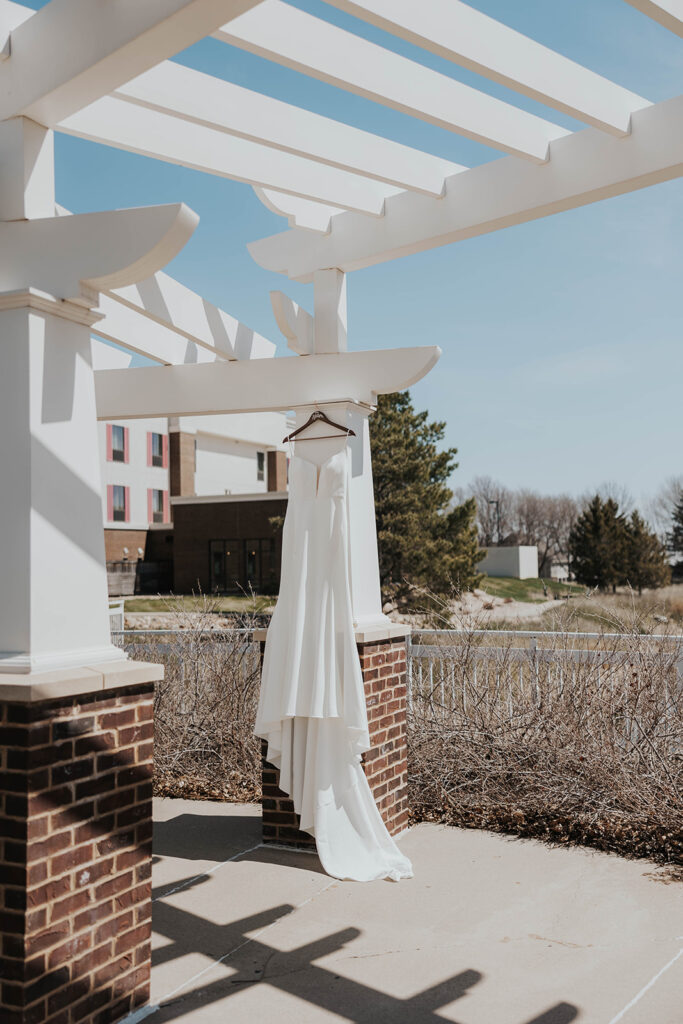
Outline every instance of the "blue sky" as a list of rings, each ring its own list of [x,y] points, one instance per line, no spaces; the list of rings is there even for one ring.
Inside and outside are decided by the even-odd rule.
[[[488,474],[509,486],[581,493],[608,479],[627,486],[637,499],[646,499],[666,477],[683,472],[680,400],[682,363],[683,181],[678,180],[524,225],[354,273],[349,278],[349,339],[352,349],[438,343],[445,350],[437,370],[412,390],[416,406],[447,422],[446,441],[458,447],[460,464],[452,485],[463,486],[475,475]],[[184,200],[201,216],[200,227],[168,271],[285,348],[272,316],[267,292],[279,287],[310,308],[312,289],[262,271],[248,256],[245,243],[285,229],[286,222],[263,208],[250,187],[62,136],[56,142],[58,200],[76,212]],[[683,91],[683,42],[620,0],[574,0],[570,5],[534,0],[477,0],[472,5],[655,102]],[[491,149],[207,39],[177,57],[182,63],[471,166],[498,156]],[[296,0],[295,5],[572,129],[577,123],[344,15],[318,0]]]

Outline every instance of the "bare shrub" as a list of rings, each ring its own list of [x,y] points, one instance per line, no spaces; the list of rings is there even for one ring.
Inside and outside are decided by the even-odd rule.
[[[656,636],[643,631],[640,621],[606,621],[598,635],[591,638],[567,631],[559,635],[539,634],[532,651],[526,638],[476,631],[444,631],[423,640],[435,644],[430,658],[418,656],[412,660],[412,699],[409,717],[409,774],[410,802],[414,817],[586,845],[675,864],[683,858],[683,645],[680,638]]]
[[[141,632],[126,648],[134,659],[163,663],[166,677],[155,688],[154,712],[155,732],[155,791],[156,795],[179,796],[247,802],[260,799],[261,751],[253,730],[258,699],[260,671],[258,646],[251,639],[252,615],[236,619],[234,628],[217,630],[213,626],[215,611],[211,598],[203,598],[193,612],[176,612],[175,631],[156,634]]]

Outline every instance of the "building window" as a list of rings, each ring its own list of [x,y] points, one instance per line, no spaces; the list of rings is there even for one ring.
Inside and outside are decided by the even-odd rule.
[[[112,490],[112,520],[115,522],[123,522],[127,521],[126,508],[126,487],[118,485],[113,485]]]
[[[260,451],[257,454],[257,481],[265,481],[265,453]]]
[[[112,461],[119,462],[126,462],[126,445],[125,428],[118,425],[113,425],[111,432],[111,441]]]
[[[165,521],[164,514],[164,490],[152,489],[152,514],[151,521],[154,523],[162,523]]]
[[[153,466],[163,467],[164,463],[163,450],[163,436],[158,433],[151,433],[151,461]]]

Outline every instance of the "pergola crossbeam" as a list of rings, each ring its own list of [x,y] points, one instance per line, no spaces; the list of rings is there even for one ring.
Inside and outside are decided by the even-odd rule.
[[[288,274],[290,278],[309,282],[316,270],[329,267],[350,271],[525,222],[678,177],[683,173],[683,95],[642,109],[633,114],[631,135],[618,139],[590,127],[553,144],[551,161],[545,166],[535,166],[510,158],[495,160],[448,179],[446,196],[438,201],[406,192],[387,201],[385,216],[380,222],[345,213],[334,218],[328,235],[315,235],[295,228],[249,245],[250,253],[262,267]]]
[[[445,178],[465,168],[454,163],[228,82],[170,61],[166,61],[118,89],[115,95],[127,101],[270,147],[397,186],[437,196],[441,195]]]
[[[683,0],[625,0],[631,5],[663,26],[683,38]]]
[[[539,162],[547,160],[549,142],[568,134],[566,129],[493,97],[277,0],[264,0],[259,6],[234,19],[214,33],[216,38],[316,78],[501,150]]]
[[[126,0],[116,3],[95,3],[90,0],[52,0],[11,31],[10,58],[0,63],[0,120],[19,115],[26,116],[44,125],[52,125],[112,91],[125,82],[211,33],[226,21],[256,5],[259,0],[144,0]]]
[[[233,360],[270,358],[274,355],[276,345],[165,273],[159,272],[153,276],[136,284],[108,293],[110,312],[115,306],[121,319],[124,315],[123,308],[128,310],[140,321],[140,333],[145,337],[145,331],[152,331],[155,325],[211,353],[213,358]],[[171,364],[179,360],[164,357],[163,348],[160,361]],[[146,354],[143,343],[135,349]],[[99,323],[95,330],[101,334]],[[127,345],[125,339],[120,343]]]
[[[510,28],[459,0],[420,0],[419,4],[411,0],[325,0],[329,4],[390,32],[435,54],[597,127],[618,135],[628,133],[631,112],[648,105],[648,101],[639,96]]]
[[[318,163],[287,152],[277,151],[247,139],[237,137],[114,97],[106,97],[59,123],[58,130],[64,133],[222,177],[268,188],[273,188],[322,203],[375,216],[382,216],[385,198],[400,191],[393,186]]]

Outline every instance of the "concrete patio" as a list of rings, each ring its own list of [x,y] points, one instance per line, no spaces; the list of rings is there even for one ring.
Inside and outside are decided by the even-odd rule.
[[[400,843],[413,860],[415,879],[397,884],[379,882],[366,885],[338,882],[324,875],[315,856],[261,847],[259,807],[175,800],[156,801],[154,888],[152,1006],[131,1018],[157,1024],[248,1024],[263,1020],[309,1024],[338,1021],[415,1024],[449,1021],[465,1024],[614,1024],[680,1024],[683,1019],[683,889],[652,865],[579,849],[552,849],[536,842],[424,824],[407,832]]]

